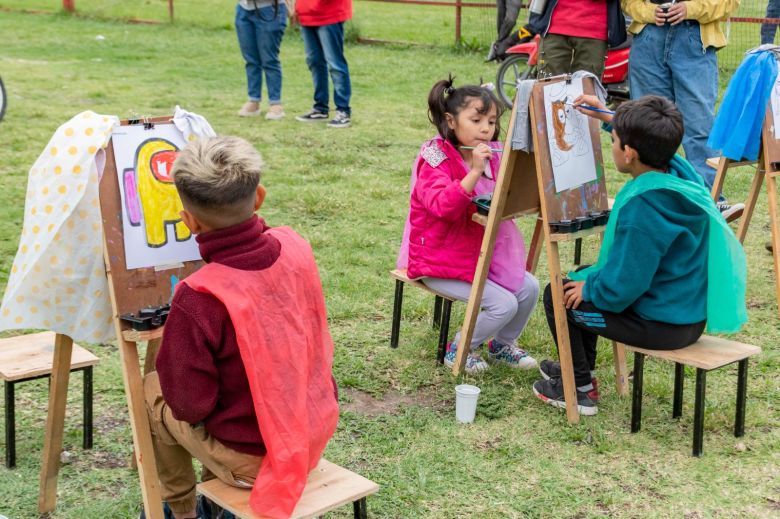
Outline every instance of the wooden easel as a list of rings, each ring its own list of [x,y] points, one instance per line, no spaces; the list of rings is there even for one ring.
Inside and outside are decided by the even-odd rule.
[[[462,328],[453,373],[458,376],[463,370],[469,345],[472,339],[500,221],[518,216],[539,213],[529,249],[526,270],[534,272],[541,252],[540,241],[544,239],[548,257],[559,352],[567,411],[569,423],[577,423],[579,419],[566,313],[563,302],[562,276],[558,243],[603,233],[604,226],[571,233],[551,233],[550,222],[581,216],[575,209],[567,214],[566,207],[578,208],[584,205],[591,211],[602,211],[608,209],[608,202],[597,121],[591,119],[589,127],[598,176],[596,181],[559,193],[555,192],[547,133],[543,89],[547,85],[566,80],[565,75],[538,81],[533,88],[529,109],[535,154],[512,150],[511,145],[517,110],[513,109],[508,128],[501,162],[488,216],[474,215],[474,220],[485,225],[486,229]],[[619,383],[618,391],[622,394],[628,392],[624,377],[618,377]],[[584,92],[595,93],[592,81],[585,79]],[[619,360],[625,365],[622,349],[616,355],[616,365]]]
[[[112,140],[106,150],[106,162],[99,188],[104,240],[104,259],[114,322],[118,343],[124,384],[130,417],[134,448],[134,458],[139,474],[144,508],[149,519],[163,519],[162,502],[150,428],[146,409],[138,349],[138,342],[148,342],[143,374],[153,371],[155,358],[163,333],[163,327],[143,332],[135,331],[119,318],[120,314],[134,313],[146,306],[168,303],[172,292],[171,275],[182,279],[202,266],[202,261],[187,262],[178,267],[157,272],[154,268],[126,269],[121,201]],[[39,496],[39,513],[52,512],[56,504],[56,487],[67,391],[72,341],[68,336],[56,335],[45,445]],[[170,116],[144,120],[145,123],[172,124]],[[128,125],[129,121],[122,121],[122,125]]]
[[[778,305],[778,311],[780,315],[780,216],[778,212],[778,194],[776,180],[780,174],[780,141],[774,137],[774,121],[772,112],[770,107],[767,111],[761,135],[761,140],[759,156],[757,161],[733,161],[723,156],[718,160],[716,174],[711,193],[715,202],[721,194],[727,171],[731,167],[756,164],[756,169],[748,196],[745,202],[745,209],[739,223],[736,235],[739,241],[743,244],[753,214],[765,176],[766,181],[771,232],[771,240],[773,247],[773,261],[775,274],[776,298]]]

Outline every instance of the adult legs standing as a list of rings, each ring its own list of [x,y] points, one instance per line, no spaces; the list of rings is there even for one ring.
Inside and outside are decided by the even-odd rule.
[[[766,23],[762,24],[760,33],[761,37],[761,44],[768,44],[774,43],[775,36],[777,29],[777,25]],[[769,0],[768,3],[765,18],[780,18],[780,0]]]
[[[327,114],[329,110],[329,106],[328,69],[323,48],[318,33],[320,27],[301,26],[301,32],[303,36],[306,58],[306,62],[312,76],[314,91],[314,100],[313,109],[320,113]]]
[[[334,99],[336,110],[349,116],[351,112],[350,102],[351,94],[351,83],[348,66],[344,54],[344,43],[343,22],[314,27],[308,26],[301,26],[305,47],[307,64],[311,72],[314,86],[314,110],[327,114],[329,109],[329,99],[328,74],[332,78],[334,89]]]

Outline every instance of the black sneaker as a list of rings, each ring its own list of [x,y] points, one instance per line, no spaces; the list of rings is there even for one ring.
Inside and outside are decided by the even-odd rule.
[[[742,203],[730,204],[726,201],[722,201],[717,203],[716,205],[722,216],[723,216],[727,223],[734,221],[741,217],[746,206]]]
[[[295,117],[296,120],[302,122],[322,122],[327,121],[328,117],[328,113],[319,111],[315,109],[313,109],[308,112],[304,114]]]
[[[544,402],[559,408],[566,409],[566,403],[564,397],[563,385],[560,378],[552,378],[548,380],[542,380],[536,381],[533,385],[533,390],[535,395]],[[598,410],[597,406],[586,392],[577,391],[577,407],[580,414],[587,416],[592,416],[597,414]]]
[[[544,379],[547,380],[554,378],[561,379],[561,372],[560,363],[552,360],[543,360],[539,366],[539,370]],[[594,377],[590,379],[593,386],[593,389],[587,392],[588,397],[597,404],[600,399],[600,396],[598,388],[598,379]]]
[[[341,111],[336,111],[336,114],[333,119],[328,122],[327,126],[331,128],[345,128],[351,126],[351,122],[350,115],[345,112]]]

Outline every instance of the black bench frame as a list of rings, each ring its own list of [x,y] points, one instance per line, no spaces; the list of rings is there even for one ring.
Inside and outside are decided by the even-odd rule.
[[[443,364],[449,332],[452,300],[436,295],[435,298],[433,319],[432,326],[440,329],[437,354],[437,364]],[[402,310],[403,294],[405,281],[396,278],[390,344],[391,348],[397,348],[399,343],[401,311]]]

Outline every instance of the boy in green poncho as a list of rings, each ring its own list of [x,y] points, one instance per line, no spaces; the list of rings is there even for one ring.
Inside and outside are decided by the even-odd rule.
[[[632,177],[617,195],[597,264],[569,275],[571,280],[564,280],[564,294],[579,410],[583,415],[596,415],[598,394],[594,375],[598,336],[648,349],[664,350],[681,348],[696,342],[706,327],[711,331],[736,332],[747,318],[744,300],[746,270],[744,252],[717,209],[702,181],[687,161],[676,154],[684,132],[682,116],[673,103],[663,97],[648,96],[620,105],[614,116],[581,108],[582,113],[612,124],[613,158],[618,170]],[[534,383],[533,389],[538,398],[554,406],[565,408],[560,363],[545,359],[539,366],[543,379]],[[544,307],[550,329],[557,344],[551,289],[549,284],[544,291]],[[595,96],[581,96],[574,104],[605,108]]]

